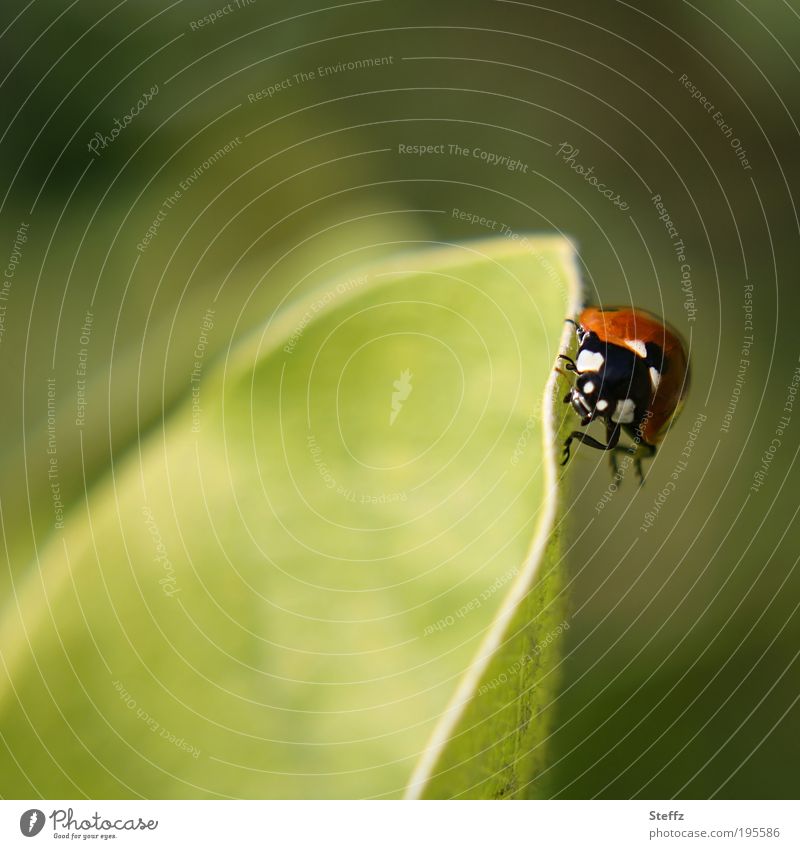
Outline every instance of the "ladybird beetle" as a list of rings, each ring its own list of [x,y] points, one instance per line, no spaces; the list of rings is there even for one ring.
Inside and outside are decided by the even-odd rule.
[[[689,366],[686,348],[680,336],[658,316],[645,310],[625,307],[588,307],[581,312],[575,324],[578,342],[576,359],[560,354],[568,370],[577,374],[574,384],[563,400],[575,409],[584,427],[596,419],[604,420],[606,428],[606,443],[601,442],[583,431],[573,430],[565,441],[563,465],[569,460],[571,443],[575,440],[594,448],[609,451],[613,470],[617,470],[616,453],[620,451],[633,456],[639,479],[643,480],[641,461],[643,457],[653,456],[669,425],[680,412],[689,385]],[[634,440],[634,446],[618,446],[621,429]]]

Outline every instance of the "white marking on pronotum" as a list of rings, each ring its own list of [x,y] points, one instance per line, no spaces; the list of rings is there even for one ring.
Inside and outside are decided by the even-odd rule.
[[[647,357],[647,352],[645,343],[640,340],[626,340],[625,345],[643,359]]]
[[[595,385],[592,381],[588,381],[584,384],[583,391],[587,394],[592,394],[595,389]]]
[[[581,373],[586,372],[597,372],[603,367],[604,359],[602,355],[598,352],[593,352],[584,350],[579,353],[576,363],[577,370]]]
[[[597,402],[596,407],[597,410],[604,411],[608,406],[608,402],[604,399],[602,399]]]
[[[635,403],[630,399],[625,399],[622,401],[618,401],[615,410],[611,416],[611,420],[622,424],[627,424],[633,422],[635,411]]]
[[[654,367],[650,367],[649,371],[650,379],[653,389],[657,390],[660,382],[661,376],[659,371]]]

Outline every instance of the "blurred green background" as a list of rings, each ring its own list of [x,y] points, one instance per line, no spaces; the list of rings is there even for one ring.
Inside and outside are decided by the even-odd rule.
[[[800,406],[776,437],[798,361],[798,150],[800,7],[796,2],[694,3],[355,2],[336,6],[254,0],[199,28],[195,23],[220,7],[199,2],[8,2],[1,9],[3,122],[0,163],[4,268],[22,248],[10,285],[0,350],[3,408],[0,489],[4,543],[3,601],[10,604],[13,582],[37,566],[37,548],[53,533],[53,506],[47,472],[47,379],[55,378],[58,421],[76,417],[75,374],[81,348],[87,348],[86,422],[58,429],[61,496],[67,512],[187,400],[198,329],[208,309],[215,310],[205,361],[222,354],[286,302],[351,269],[420,244],[476,239],[493,233],[452,213],[460,209],[523,231],[563,232],[575,239],[590,300],[640,305],[663,314],[688,340],[694,372],[688,405],[639,489],[631,477],[608,497],[609,471],[603,458],[579,451],[569,481],[567,568],[571,628],[563,636],[560,692],[554,710],[545,795],[574,797],[796,797],[800,739],[796,468]],[[144,249],[137,248],[170,195],[224,145],[232,146],[183,190]],[[97,132],[104,136],[155,85],[159,90],[106,147],[92,153],[87,146]],[[587,167],[628,206],[614,205],[570,165]],[[701,415],[689,462],[665,491]],[[512,169],[471,154],[478,149],[521,163]],[[403,145],[444,145],[425,155],[401,152]],[[92,319],[90,343],[80,343],[88,311]],[[341,62],[337,72],[296,77]],[[666,209],[674,232],[658,218]]]

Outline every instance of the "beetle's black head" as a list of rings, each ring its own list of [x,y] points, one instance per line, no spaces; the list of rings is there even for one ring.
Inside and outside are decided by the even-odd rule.
[[[602,370],[582,373],[578,375],[574,385],[570,392],[568,399],[577,414],[583,419],[588,419],[587,423],[593,419],[606,417],[613,408],[610,398],[606,397],[604,378]]]

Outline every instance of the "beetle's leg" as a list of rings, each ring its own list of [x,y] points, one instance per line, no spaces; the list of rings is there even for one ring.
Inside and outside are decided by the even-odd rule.
[[[613,423],[609,421],[606,425],[607,445],[603,443],[586,433],[581,431],[572,431],[564,442],[564,458],[561,465],[565,465],[569,461],[571,444],[574,439],[583,444],[596,449],[606,451],[613,451],[617,446],[620,434],[620,427],[618,423]]]
[[[617,475],[619,468],[617,460],[617,454],[622,453],[631,456],[635,456],[638,450],[636,446],[629,446],[617,445],[610,453],[610,462],[613,475]]]
[[[644,477],[642,465],[642,459],[646,458],[650,458],[654,456],[656,452],[656,446],[648,444],[649,443],[640,442],[634,457],[634,463],[639,480],[639,485],[643,487],[644,481]]]
[[[614,448],[610,455],[610,459],[613,475],[617,475],[619,468],[616,455],[621,452],[633,458],[633,462],[639,481],[640,487],[644,482],[644,475],[643,471],[642,460],[654,456],[656,452],[656,447],[638,440],[636,444],[632,446],[625,446],[619,445]]]

